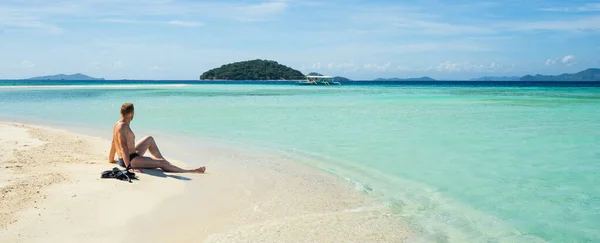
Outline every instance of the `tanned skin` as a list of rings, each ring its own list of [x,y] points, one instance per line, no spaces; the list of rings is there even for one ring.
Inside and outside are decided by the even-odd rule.
[[[166,172],[181,173],[204,173],[206,169],[204,166],[196,169],[189,170],[180,168],[167,161],[160,152],[153,137],[148,136],[135,143],[135,135],[131,129],[130,124],[134,117],[134,113],[133,109],[130,113],[122,114],[121,119],[113,126],[113,135],[108,160],[111,163],[116,163],[115,154],[122,158],[126,167],[130,165],[132,169],[155,169],[159,168]],[[130,160],[130,155],[137,152],[140,155]],[[152,157],[144,156],[147,151],[149,151]]]

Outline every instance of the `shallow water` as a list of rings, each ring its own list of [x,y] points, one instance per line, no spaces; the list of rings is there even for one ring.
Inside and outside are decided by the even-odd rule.
[[[600,190],[597,186],[600,156],[600,87],[513,87],[368,85],[364,86],[304,87],[289,85],[159,85],[142,83],[137,85],[90,86],[42,88],[0,89],[0,117],[24,121],[38,121],[110,131],[122,102],[135,102],[136,112],[133,127],[138,136],[159,134],[189,141],[187,151],[193,151],[194,141],[209,140],[296,157],[301,161],[329,172],[350,183],[394,210],[431,239],[441,242],[519,242],[591,242],[600,240]]]

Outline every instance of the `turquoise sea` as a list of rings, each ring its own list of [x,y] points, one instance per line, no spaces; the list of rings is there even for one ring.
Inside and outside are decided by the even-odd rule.
[[[298,157],[302,162],[329,172],[391,208],[426,235],[432,236],[440,242],[499,242],[600,242],[600,107],[600,85],[530,84],[520,85],[484,83],[393,83],[320,87],[307,87],[285,84],[200,84],[196,82],[35,82],[26,87],[15,87],[16,81],[0,81],[0,120],[69,125],[110,132],[122,102],[134,102],[136,109],[133,130],[151,131],[190,141],[200,140],[224,142],[234,146],[244,146]]]

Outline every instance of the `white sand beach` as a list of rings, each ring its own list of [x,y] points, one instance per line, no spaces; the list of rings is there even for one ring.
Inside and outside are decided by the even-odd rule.
[[[63,242],[72,237],[77,237],[86,242],[102,242],[113,241],[124,233],[123,229],[133,217],[152,211],[154,205],[169,197],[184,192],[184,182],[176,180],[165,180],[158,177],[142,176],[139,182],[129,183],[112,179],[100,179],[100,173],[115,166],[106,162],[106,140],[69,133],[61,130],[16,124],[0,124],[0,131],[0,161],[2,200],[0,220],[0,237],[3,242]],[[139,206],[133,207],[119,206],[133,203]]]
[[[109,141],[54,128],[10,123],[0,123],[0,186],[1,198],[0,221],[0,238],[2,242],[380,242],[414,242],[415,235],[399,216],[388,211],[386,207],[378,205],[342,181],[310,167],[281,158],[257,154],[234,154],[230,151],[213,151],[207,174],[166,174],[156,170],[138,174],[139,180],[130,183],[113,179],[100,179],[100,173],[116,166],[105,162]],[[186,163],[174,162],[185,168]]]

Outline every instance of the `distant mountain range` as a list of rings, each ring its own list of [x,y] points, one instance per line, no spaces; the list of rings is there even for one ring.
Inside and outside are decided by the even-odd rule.
[[[512,76],[506,76],[498,77],[492,76],[470,79],[470,81],[600,81],[600,68],[590,68],[574,74],[565,73],[558,75],[543,75],[539,74],[535,75],[527,75],[522,77]],[[62,74],[29,78],[24,80],[76,80],[80,81],[95,80],[105,80],[102,78],[95,78],[79,73],[68,75]],[[423,77],[419,78],[378,78],[372,81],[436,81],[435,79],[428,77]],[[336,76],[333,78],[337,81],[352,81],[344,77]],[[323,75],[312,71],[309,75]]]
[[[485,76],[487,77],[483,77],[471,79],[468,81],[519,81],[521,77],[515,76],[504,76],[500,77],[490,76]]]
[[[567,74],[567,73],[555,76],[551,75],[544,75],[538,74],[534,76],[528,75],[522,77],[514,76],[489,76],[477,78],[470,79],[469,81],[600,81],[600,68],[590,68],[583,71],[573,74]],[[372,81],[438,81],[434,79],[429,77],[423,77],[419,78],[378,78]]]
[[[525,76],[520,78],[520,81],[600,81],[600,68],[591,68],[574,74],[567,74],[567,73],[559,75],[554,76],[550,75],[542,75],[538,74],[534,76],[530,75]]]
[[[337,76],[335,76],[334,79],[334,81],[338,82],[351,81],[352,81],[352,80],[345,77]]]
[[[352,80],[345,77],[338,76],[334,76],[336,77],[333,77],[336,82],[352,81]],[[311,72],[307,75],[316,76],[323,76],[325,75],[315,72]]]
[[[35,77],[27,79],[25,80],[66,80],[77,81],[98,80],[105,80],[102,78],[95,78],[79,73],[75,73],[77,74],[65,75],[67,74],[62,74],[46,76]]]
[[[403,78],[405,79],[399,78],[378,78],[372,81],[436,81],[435,79],[428,77],[422,77],[420,78]]]

